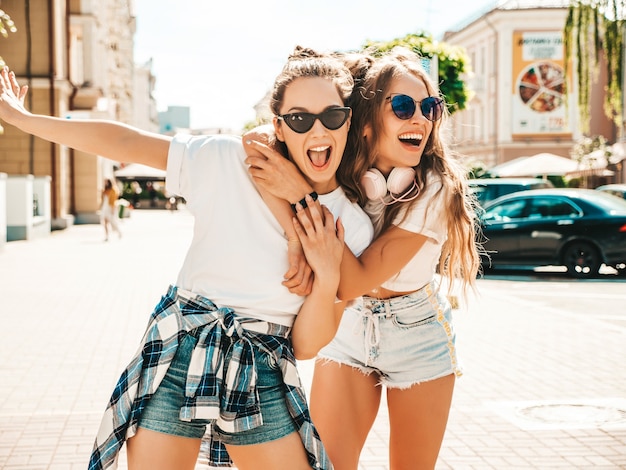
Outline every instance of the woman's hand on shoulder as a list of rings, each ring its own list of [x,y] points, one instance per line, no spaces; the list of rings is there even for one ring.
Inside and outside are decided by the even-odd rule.
[[[273,140],[273,134],[262,133],[258,135],[255,130],[243,136],[244,148],[247,155],[246,163],[250,166],[248,171],[256,185],[277,197],[293,203],[302,199],[303,195],[312,192],[312,188],[304,178],[296,165],[274,148],[275,146],[271,144]]]

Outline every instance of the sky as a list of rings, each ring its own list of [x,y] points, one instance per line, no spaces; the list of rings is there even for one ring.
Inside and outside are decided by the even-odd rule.
[[[222,128],[238,130],[255,118],[254,106],[265,96],[289,55],[297,44],[323,51],[345,51],[359,49],[367,40],[386,41],[424,30],[440,40],[445,31],[488,10],[498,2],[491,0],[221,0],[133,0],[137,26],[135,37],[135,62],[141,65],[152,59],[152,71],[156,78],[155,95],[159,112],[170,106],[189,106],[192,128]]]

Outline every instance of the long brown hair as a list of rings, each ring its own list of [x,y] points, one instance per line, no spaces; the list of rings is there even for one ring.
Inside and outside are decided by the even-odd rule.
[[[465,291],[467,286],[473,286],[480,267],[479,246],[476,241],[476,221],[475,204],[468,190],[466,173],[440,136],[442,125],[447,115],[444,111],[444,118],[434,122],[420,162],[414,169],[419,187],[429,184],[428,176],[431,172],[440,178],[446,199],[446,213],[441,215],[447,219],[448,237],[443,247],[439,263],[439,273],[450,280],[461,279]],[[356,160],[372,168],[378,159],[377,149],[383,127],[383,108],[393,80],[397,77],[409,74],[422,80],[431,96],[438,95],[437,89],[423,68],[419,57],[411,51],[403,47],[398,47],[378,59],[364,57],[354,61],[355,88],[348,104],[353,109],[352,128],[347,145],[355,152]],[[403,210],[405,215],[420,196],[412,201],[396,203],[386,207],[383,221],[378,234],[390,227]],[[366,124],[371,130],[367,140],[362,136]],[[365,197],[359,193],[360,201]]]

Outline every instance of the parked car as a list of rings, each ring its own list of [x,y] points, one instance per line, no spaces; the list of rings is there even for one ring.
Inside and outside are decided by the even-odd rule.
[[[601,186],[594,188],[599,191],[606,192],[613,195],[617,196],[623,199],[626,199],[626,184],[609,184]]]
[[[596,275],[603,263],[616,269],[620,275],[626,274],[626,201],[602,192],[588,189],[558,189],[554,188],[523,191],[501,197],[487,204],[480,216],[483,235],[486,239],[483,245],[490,258],[483,259],[483,267],[508,265],[527,266],[566,266],[569,274],[576,277],[591,277]]]
[[[482,178],[478,179],[470,179],[468,183],[471,191],[475,195],[478,202],[483,207],[486,203],[504,195],[519,191],[544,188],[550,188],[554,187],[551,181],[537,178]]]

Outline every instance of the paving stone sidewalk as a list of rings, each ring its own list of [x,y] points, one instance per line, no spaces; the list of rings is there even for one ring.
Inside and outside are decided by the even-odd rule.
[[[174,282],[191,237],[192,219],[186,211],[135,211],[122,223],[123,237],[105,242],[101,225],[75,226],[42,239],[8,243],[0,255],[0,470],[84,469],[105,403],[120,371],[134,353],[149,314],[170,283]],[[480,279],[478,296],[455,311],[459,350],[465,374],[458,380],[448,428],[436,469],[626,469],[626,324],[623,317],[626,303],[626,283],[618,283],[603,297],[592,299],[595,285],[584,284],[581,291],[560,291],[565,284],[521,283],[517,285],[538,295],[524,295],[496,280]],[[387,419],[384,403],[364,450],[359,470],[388,470]],[[607,321],[573,313],[572,303],[596,305]],[[304,384],[310,384],[312,365],[310,361],[300,363]],[[546,302],[548,296],[562,295],[562,305]],[[126,469],[124,452],[119,467]]]

